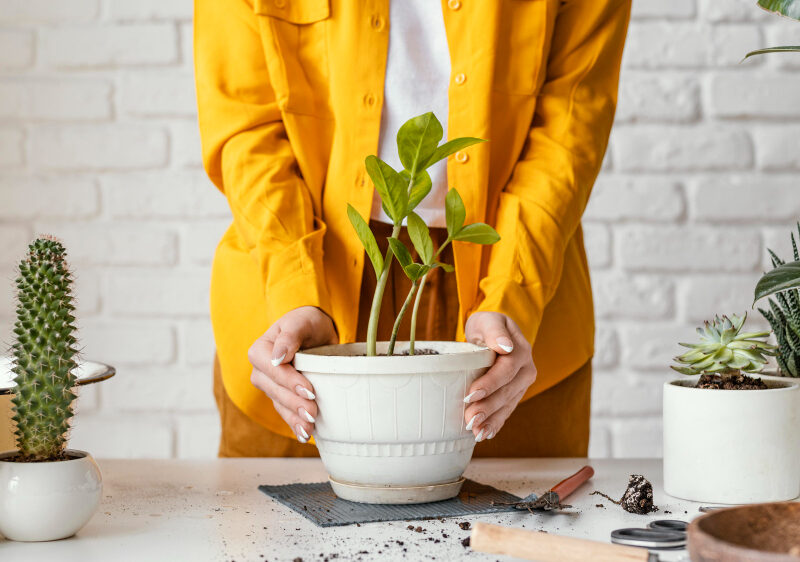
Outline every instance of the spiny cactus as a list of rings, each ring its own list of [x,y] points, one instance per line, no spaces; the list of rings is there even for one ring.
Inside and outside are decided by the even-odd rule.
[[[753,373],[760,372],[767,363],[766,357],[774,354],[775,347],[763,341],[770,332],[760,332],[740,333],[747,317],[746,313],[740,317],[736,315],[717,317],[711,322],[707,321],[697,329],[701,342],[696,344],[679,343],[679,345],[691,349],[682,355],[674,358],[678,365],[671,368],[687,375],[697,375],[705,373],[716,373],[727,375],[740,372]]]
[[[796,289],[790,289],[774,294],[776,300],[769,299],[770,310],[758,309],[768,321],[775,335],[778,346],[776,360],[781,371],[785,375],[793,377],[800,377],[800,292]],[[800,253],[798,249],[797,241],[792,232],[791,237],[794,259],[800,262]],[[772,261],[773,267],[777,267],[786,263],[771,250],[768,250]],[[800,223],[797,224],[798,233],[800,237]]]
[[[49,461],[63,458],[70,424],[76,379],[74,373],[77,352],[73,312],[72,277],[67,265],[65,247],[52,237],[40,237],[29,246],[27,255],[20,263],[16,286],[17,307],[12,348],[14,373],[17,386],[12,400],[17,444],[22,459],[28,461]]]

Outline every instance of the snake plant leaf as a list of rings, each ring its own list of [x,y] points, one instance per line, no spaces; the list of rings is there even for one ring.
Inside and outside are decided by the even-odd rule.
[[[427,226],[421,217],[411,211],[407,218],[407,225],[409,236],[414,247],[424,264],[430,264],[433,257],[433,243]]]
[[[412,282],[416,282],[432,269],[432,267],[428,265],[415,263],[412,263],[403,267],[404,271],[408,277]]]
[[[424,168],[427,168],[458,151],[479,143],[486,142],[486,139],[483,139],[471,137],[460,137],[446,142],[438,147],[435,150],[428,161],[424,163]]]
[[[448,192],[445,199],[446,225],[448,234],[453,240],[462,228],[466,217],[466,210],[462,199],[455,188],[451,188]]]
[[[403,181],[400,175],[389,165],[375,156],[370,154],[365,160],[366,169],[381,199],[384,209],[395,224],[399,224],[407,214],[408,196],[407,185]]]
[[[764,297],[787,290],[800,288],[800,261],[794,261],[783,264],[764,274],[758,282],[755,289],[754,298],[754,303]]]
[[[414,172],[424,169],[423,164],[431,158],[443,136],[443,126],[432,112],[428,112],[410,119],[399,128],[397,135],[397,147],[400,160],[406,170]]]
[[[417,206],[428,194],[431,190],[432,186],[432,182],[429,173],[423,170],[417,173],[409,191],[408,212],[413,211]],[[410,182],[410,172],[403,170],[400,175],[404,183],[407,187]]]
[[[395,238],[388,238],[389,245],[393,254],[394,254],[400,264],[404,269],[413,262],[410,252],[402,242]]]
[[[499,241],[500,237],[494,228],[487,224],[483,223],[475,223],[463,227],[453,238],[459,241],[488,245],[493,244]]]
[[[800,20],[800,0],[758,0],[758,6],[768,11],[776,13],[783,16],[797,20]]]
[[[800,51],[800,46],[780,46],[778,47],[771,47],[759,49],[750,52],[746,54],[744,58],[746,59],[752,56],[772,53],[787,52],[796,52]]]
[[[362,244],[363,245],[376,273],[376,277],[380,277],[384,266],[383,258],[378,246],[375,238],[367,223],[354,207],[349,204],[347,209],[348,217],[356,232]]]

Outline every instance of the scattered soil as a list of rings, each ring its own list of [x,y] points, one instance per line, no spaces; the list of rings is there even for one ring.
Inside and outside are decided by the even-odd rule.
[[[604,504],[600,503],[599,503],[594,507],[601,508],[605,508]]]
[[[415,349],[415,355],[437,355],[440,353],[435,350],[427,348],[422,348],[420,349]],[[410,352],[406,349],[396,355],[408,356]]]
[[[466,537],[461,541],[461,545],[466,548],[470,547],[470,537]]]
[[[409,525],[407,528],[408,530],[413,531],[419,533],[423,533],[426,531],[420,526],[414,527],[413,525]]]
[[[631,513],[645,515],[659,510],[653,503],[653,488],[651,483],[642,475],[630,475],[629,480],[628,487],[619,501],[615,500],[606,494],[598,491],[592,492],[592,495],[599,495],[620,506],[626,511]]]
[[[465,522],[461,522],[457,525],[463,530],[470,530],[471,526],[470,522],[466,521]]]
[[[697,384],[697,388],[706,389],[741,390],[750,390],[769,389],[764,381],[759,378],[754,378],[741,373],[722,376],[718,374],[702,374]]]

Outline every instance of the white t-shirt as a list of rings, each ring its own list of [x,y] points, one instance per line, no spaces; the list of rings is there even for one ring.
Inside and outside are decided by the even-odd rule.
[[[432,110],[443,126],[445,139],[447,138],[448,90],[451,69],[449,52],[441,4],[438,0],[390,0],[390,27],[384,98],[378,156],[398,171],[403,169],[397,154],[396,143],[396,133],[405,121],[413,117]],[[445,227],[444,201],[447,190],[446,161],[442,161],[428,169],[432,180],[432,191],[414,211],[430,226]],[[386,223],[392,222],[382,210],[379,197],[375,193],[371,218]]]

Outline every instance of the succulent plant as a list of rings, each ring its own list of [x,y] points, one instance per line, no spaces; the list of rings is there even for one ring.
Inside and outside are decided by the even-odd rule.
[[[76,396],[73,391],[76,381],[73,371],[76,366],[76,330],[73,317],[72,276],[67,265],[65,247],[52,237],[40,237],[30,244],[27,255],[20,263],[16,285],[17,308],[12,348],[13,362],[12,368],[17,386],[13,400],[13,419],[16,424],[16,439],[21,459],[27,461],[48,461],[63,459],[71,419],[73,415],[72,404]]]
[[[756,332],[742,333],[741,330],[747,318],[746,312],[743,316],[716,316],[713,321],[705,321],[704,325],[696,329],[702,341],[695,344],[679,343],[690,350],[673,359],[680,364],[671,368],[687,376],[708,373],[731,374],[740,372],[751,373],[761,372],[767,361],[766,356],[774,355],[775,346],[770,345],[764,340],[770,332]]]
[[[776,360],[782,374],[793,377],[800,377],[800,291],[794,287],[774,293],[775,300],[769,299],[770,310],[759,309],[762,315],[768,320],[777,340],[777,347]],[[772,250],[768,250],[770,254],[772,262],[774,268],[785,267],[785,262],[776,255]],[[795,263],[800,262],[797,241],[792,232],[791,239]],[[798,233],[800,237],[800,223],[797,224]]]

